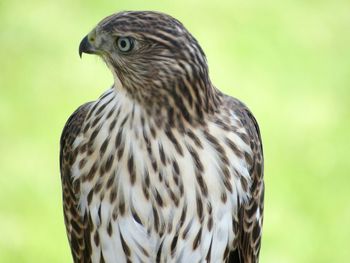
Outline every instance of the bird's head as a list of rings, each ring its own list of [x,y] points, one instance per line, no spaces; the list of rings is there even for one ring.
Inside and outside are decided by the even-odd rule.
[[[187,121],[200,117],[206,112],[213,110],[215,98],[215,90],[212,86],[208,74],[208,69],[204,52],[196,40],[179,21],[168,15],[162,13],[145,11],[129,11],[114,14],[103,19],[81,42],[79,48],[79,53],[97,54],[104,60],[112,72],[115,80],[116,89],[125,89],[132,98],[155,111],[171,111],[175,114],[183,115]]]

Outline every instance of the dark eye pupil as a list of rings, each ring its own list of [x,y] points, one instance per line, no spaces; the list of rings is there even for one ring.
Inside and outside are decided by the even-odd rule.
[[[126,41],[124,40],[123,39],[120,43],[121,48],[125,48],[127,45]]]

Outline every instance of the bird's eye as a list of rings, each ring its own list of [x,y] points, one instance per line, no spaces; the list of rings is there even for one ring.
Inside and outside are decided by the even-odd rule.
[[[117,48],[122,52],[128,52],[132,50],[134,46],[134,42],[132,38],[128,37],[118,37],[116,41]]]

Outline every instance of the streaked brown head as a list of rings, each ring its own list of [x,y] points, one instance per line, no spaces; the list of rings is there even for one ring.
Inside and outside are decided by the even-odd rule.
[[[172,17],[163,13],[146,11],[128,11],[114,14],[103,19],[82,41],[79,48],[79,53],[89,53],[97,54],[102,57],[114,75],[117,86],[122,85],[116,89],[126,89],[131,96],[148,107],[155,109],[159,112],[163,107],[170,108],[176,113],[182,114],[190,122],[190,115],[195,115],[199,118],[206,112],[212,110],[215,91],[210,82],[205,55],[195,38],[191,35],[179,21]]]

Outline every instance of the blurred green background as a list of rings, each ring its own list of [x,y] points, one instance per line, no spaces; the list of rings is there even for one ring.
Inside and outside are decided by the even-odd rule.
[[[266,193],[264,230],[260,263],[325,262],[349,262],[350,254],[350,173],[349,155],[350,115],[350,5],[349,0],[267,1],[196,1],[192,0],[172,1],[91,1],[16,0],[0,1],[0,262],[72,262],[63,222],[58,158],[60,133],[67,118],[80,104],[96,98],[112,84],[112,76],[98,57],[86,56],[81,61],[78,56],[78,44],[100,19],[116,11],[133,9],[140,10],[159,10],[170,14],[181,20],[200,42],[207,55],[212,81],[223,91],[241,99],[251,108],[259,121],[264,142],[266,164],[265,169]]]

